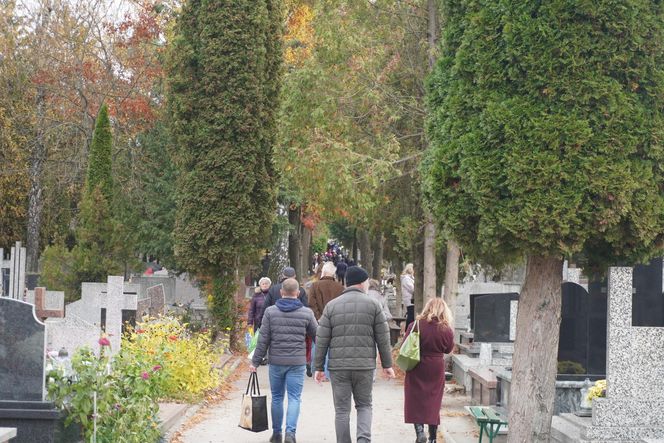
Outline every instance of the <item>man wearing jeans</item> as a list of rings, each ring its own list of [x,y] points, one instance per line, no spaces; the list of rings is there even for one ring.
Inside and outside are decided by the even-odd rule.
[[[300,407],[300,399],[304,382],[306,357],[305,337],[315,338],[317,323],[312,310],[304,306],[298,298],[299,284],[295,279],[290,278],[283,281],[281,289],[281,297],[274,305],[267,308],[264,314],[259,338],[250,367],[253,373],[267,353],[269,360],[269,375],[272,397],[271,409],[273,426],[273,434],[269,443],[296,443],[296,430]],[[282,440],[282,428],[284,419],[283,404],[285,391],[288,393],[285,440]]]
[[[373,374],[376,367],[376,347],[380,354],[384,374],[389,378],[394,378],[390,343],[389,328],[380,304],[372,297],[367,295],[369,284],[367,271],[359,267],[353,266],[347,269],[346,274],[347,289],[338,297],[328,303],[324,308],[317,334],[315,359],[314,363],[316,381],[320,383],[325,377],[323,371],[325,356],[329,349],[329,366],[335,409],[335,426],[337,443],[351,443],[350,424],[351,396],[354,400],[357,414],[357,443],[369,443],[371,439]]]

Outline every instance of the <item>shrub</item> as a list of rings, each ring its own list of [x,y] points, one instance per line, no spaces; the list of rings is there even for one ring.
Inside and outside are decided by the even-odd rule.
[[[158,427],[158,388],[162,377],[158,368],[152,368],[141,362],[136,362],[129,353],[122,351],[114,358],[110,358],[105,351],[108,341],[104,337],[100,341],[101,348],[99,357],[88,347],[79,349],[72,358],[73,377],[58,370],[54,370],[49,373],[48,384],[49,395],[56,405],[67,412],[66,425],[74,422],[81,425],[83,436],[86,441],[92,441],[96,420],[96,441],[100,443],[136,443],[157,442],[161,436]],[[96,391],[96,415],[93,395]]]
[[[198,333],[190,333],[187,329],[187,324],[181,323],[177,319],[165,316],[145,322],[139,322],[136,327],[124,336],[122,345],[123,351],[138,365],[142,367],[159,368],[160,376],[157,382],[157,390],[160,397],[178,400],[195,401],[207,390],[216,387],[219,381],[219,374],[214,368],[214,364],[217,358],[217,354],[210,345],[210,334],[205,328]]]

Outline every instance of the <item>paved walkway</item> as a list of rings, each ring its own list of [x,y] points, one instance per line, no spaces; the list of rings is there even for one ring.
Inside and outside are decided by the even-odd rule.
[[[187,443],[265,443],[270,439],[271,431],[255,434],[238,427],[241,398],[247,385],[248,371],[235,384],[234,389],[229,395],[228,400],[210,409],[205,419],[183,432],[183,441]],[[374,386],[373,397],[373,414],[372,443],[400,443],[414,440],[414,433],[411,426],[403,423],[403,386],[401,381],[393,380],[388,381],[379,376]],[[316,384],[312,378],[306,377],[303,393],[300,418],[298,424],[297,439],[298,443],[335,442],[334,423],[334,411],[330,383]],[[268,392],[268,409],[270,399],[267,367],[263,366],[258,369],[261,392]],[[351,416],[351,431],[355,434],[354,412]]]

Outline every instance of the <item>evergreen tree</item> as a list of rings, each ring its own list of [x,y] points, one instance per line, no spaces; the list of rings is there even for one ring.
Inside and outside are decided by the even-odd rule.
[[[108,202],[112,202],[113,190],[112,163],[112,138],[111,129],[107,106],[105,104],[101,106],[98,114],[89,153],[86,187],[86,192],[91,193],[95,188],[99,187]]]
[[[662,144],[664,79],[662,3],[632,0],[581,2],[562,0],[539,2],[445,0],[443,54],[429,83],[430,119],[429,135],[435,147],[427,161],[425,191],[439,219],[468,252],[489,262],[527,255],[527,276],[520,296],[511,398],[509,442],[548,442],[554,396],[561,300],[560,291],[563,257],[581,251],[594,265],[631,264],[646,260],[664,246],[664,148]]]
[[[176,260],[182,268],[197,276],[224,280],[215,284],[213,311],[221,322],[233,320],[227,300],[233,293],[235,273],[241,263],[253,257],[255,251],[269,235],[276,203],[275,190],[276,175],[272,163],[272,151],[275,134],[275,122],[281,63],[280,30],[283,20],[280,0],[191,0],[184,5],[178,21],[169,59],[169,87],[170,129],[173,139],[173,156],[177,171],[177,209],[174,235]]]

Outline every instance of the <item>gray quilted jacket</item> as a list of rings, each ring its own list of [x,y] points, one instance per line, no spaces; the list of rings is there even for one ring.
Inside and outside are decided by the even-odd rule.
[[[389,328],[380,304],[373,298],[355,288],[349,288],[325,306],[317,331],[316,352],[314,363],[315,370],[322,371],[326,354],[329,348],[329,362],[328,366],[330,370],[368,370],[376,368],[376,346],[380,354],[383,368],[392,368],[392,360],[390,343]]]
[[[305,336],[309,335],[314,340],[318,324],[311,309],[304,307],[298,299],[281,298],[274,305],[267,308],[263,317],[258,342],[252,360],[253,367],[258,367],[261,361],[267,354],[270,364],[279,365],[306,365],[306,357]]]

